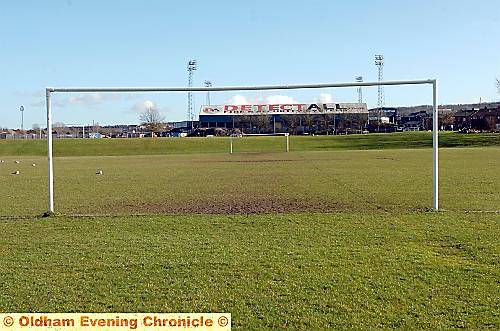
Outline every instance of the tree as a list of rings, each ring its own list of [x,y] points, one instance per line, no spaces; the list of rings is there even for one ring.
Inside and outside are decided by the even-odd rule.
[[[242,131],[243,133],[246,122],[244,116],[234,116],[233,118],[234,124],[234,128],[239,128],[241,133]]]
[[[32,129],[35,134],[39,134],[39,132],[41,137],[41,126],[37,123],[35,123],[32,125]]]
[[[304,114],[304,124],[306,128],[306,131],[310,133],[312,132],[313,126],[315,122],[314,120],[314,116],[310,114],[306,114],[305,116]]]
[[[334,115],[331,113],[322,113],[320,119],[321,119],[320,121],[326,131],[326,133],[327,135],[330,128],[330,124],[332,120]]]
[[[260,114],[258,115],[254,115],[255,124],[257,127],[259,131],[259,133],[262,133],[263,130],[265,132],[269,130],[271,116],[270,116],[266,114]]]
[[[65,134],[66,126],[64,123],[60,122],[55,122],[57,123],[54,123],[52,128],[56,133],[58,137]]]
[[[448,128],[452,128],[452,127],[454,123],[454,118],[453,114],[449,113],[445,113],[440,119],[441,125],[445,127],[444,128],[446,131]]]
[[[496,81],[497,90],[500,95],[500,79],[497,78]]]
[[[157,132],[162,130],[165,126],[165,118],[160,114],[156,108],[152,107],[148,107],[140,116],[139,118],[141,122],[141,124],[145,126],[147,130],[154,132]]]
[[[299,125],[299,116],[301,115],[295,115],[287,114],[281,116],[282,120],[287,128],[288,132],[292,134],[296,134],[297,132],[297,128]]]
[[[249,131],[252,132],[253,130],[253,115],[241,115],[243,116],[239,116],[239,121],[241,125],[242,132],[244,132],[244,129],[249,128]]]
[[[100,126],[98,122],[93,122],[93,123],[91,127],[91,132],[94,134],[101,133],[99,132],[100,130]]]

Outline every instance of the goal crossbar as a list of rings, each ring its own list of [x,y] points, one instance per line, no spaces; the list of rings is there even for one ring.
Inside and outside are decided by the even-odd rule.
[[[437,79],[427,79],[423,80],[408,80],[388,81],[333,83],[311,84],[277,85],[247,86],[205,87],[46,87],[47,134],[48,156],[48,209],[49,213],[54,213],[54,186],[53,163],[52,111],[51,93],[102,93],[107,92],[111,93],[158,92],[199,92],[222,91],[248,91],[271,90],[309,89],[318,88],[333,88],[354,87],[377,86],[418,85],[432,85],[433,103],[433,128],[432,132],[433,142],[433,209],[437,211],[439,208],[439,192],[438,145],[438,83]]]
[[[243,137],[261,137],[266,136],[264,137],[275,136],[282,136],[286,137],[286,144],[285,151],[289,153],[289,147],[290,143],[289,142],[289,133],[279,133],[261,134],[263,133],[251,134],[242,133],[239,135],[230,135],[230,154],[233,154],[233,138],[238,136]]]

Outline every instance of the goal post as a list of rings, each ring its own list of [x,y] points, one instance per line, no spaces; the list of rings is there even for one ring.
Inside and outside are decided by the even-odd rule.
[[[340,88],[378,86],[421,85],[432,85],[433,109],[432,115],[433,121],[432,129],[433,145],[433,210],[439,211],[439,177],[438,154],[438,83],[437,79],[428,79],[424,80],[409,80],[364,82],[333,83],[313,84],[275,85],[249,86],[207,87],[46,87],[46,94],[47,129],[48,133],[47,139],[48,179],[48,213],[54,213],[54,181],[53,158],[52,117],[52,108],[51,95],[55,93],[110,93],[165,92],[203,92],[246,91],[287,90],[329,88]]]
[[[260,134],[249,134],[241,133],[243,134],[235,135],[230,135],[230,154],[233,154],[234,150],[234,138],[243,137],[273,137],[280,136],[285,137],[285,149],[284,147],[285,152],[289,152],[290,148],[289,135],[289,133],[280,133]]]

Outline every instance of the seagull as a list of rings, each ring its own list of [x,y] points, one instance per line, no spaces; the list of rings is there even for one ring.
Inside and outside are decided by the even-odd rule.
[[[15,163],[17,164],[21,163],[20,162],[16,160]]]
[[[96,171],[96,175],[102,175],[103,173],[102,169],[101,171],[100,169],[97,173]]]
[[[19,175],[20,173],[18,170],[12,173],[14,175]]]
[[[0,163],[4,163],[5,161],[4,160],[0,160]]]
[[[37,165],[34,163],[31,165],[34,167]]]

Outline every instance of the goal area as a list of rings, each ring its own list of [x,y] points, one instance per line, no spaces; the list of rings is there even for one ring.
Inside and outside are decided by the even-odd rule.
[[[432,210],[439,211],[439,188],[438,131],[438,81],[434,79],[426,79],[422,80],[410,80],[388,81],[335,83],[311,84],[277,85],[209,87],[46,87],[46,102],[47,132],[52,133],[54,128],[52,109],[53,105],[52,98],[53,94],[82,93],[179,93],[202,92],[224,92],[290,90],[304,90],[334,88],[354,88],[376,86],[395,86],[424,85],[431,86],[432,102],[432,196]],[[250,132],[244,130],[236,131],[237,125],[233,122],[226,151],[230,154],[243,153],[238,147],[238,142],[244,139],[249,139],[261,137],[275,137],[278,141],[275,146],[279,146],[279,151],[290,152],[290,140],[288,132],[278,132],[268,133]],[[48,191],[48,213],[54,213],[56,194],[54,187],[53,135],[47,133]],[[210,113],[218,110],[212,108],[207,109],[207,118],[213,114]],[[282,105],[283,109],[276,109],[276,111],[287,111],[286,107],[291,105]],[[428,177],[430,183],[430,172]],[[336,109],[331,111],[335,113]]]
[[[247,137],[249,138],[254,137],[282,137],[283,141],[283,146],[281,150],[288,152],[290,151],[290,146],[289,133],[280,133],[258,134],[251,134],[241,133],[239,134],[231,134],[229,138],[230,143],[229,146],[229,153],[231,154],[239,152],[239,150],[235,148],[235,142],[236,142],[240,139]]]

